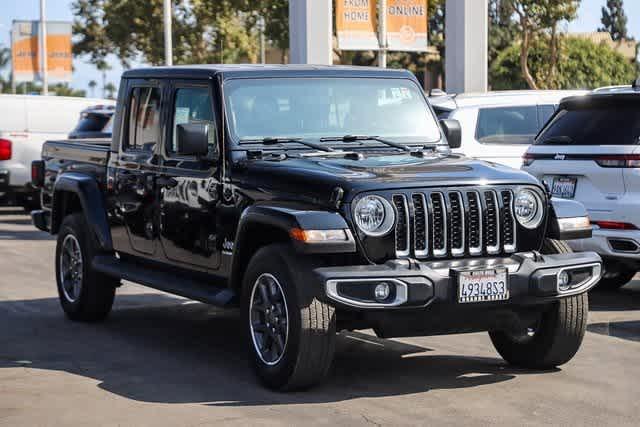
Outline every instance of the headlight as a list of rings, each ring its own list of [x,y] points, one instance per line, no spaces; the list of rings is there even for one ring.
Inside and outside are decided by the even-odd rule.
[[[543,204],[541,199],[534,191],[527,189],[523,189],[518,192],[515,199],[514,206],[515,215],[519,223],[523,226],[529,229],[533,229],[539,226],[543,218]]]
[[[393,226],[395,219],[395,214],[393,208],[390,203],[381,197],[377,196],[365,196],[357,202],[353,210],[354,219],[357,226],[361,231],[370,236],[381,236],[387,234]]]

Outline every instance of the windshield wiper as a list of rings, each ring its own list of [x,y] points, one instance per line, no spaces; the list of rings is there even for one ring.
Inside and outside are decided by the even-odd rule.
[[[422,150],[416,150],[409,146],[384,139],[374,135],[343,135],[345,136],[326,137],[320,138],[320,142],[336,141],[349,142],[362,141],[369,140],[379,142],[388,146],[399,149],[408,153],[415,156],[422,157],[424,154]]]
[[[266,137],[259,139],[243,139],[238,142],[243,143],[260,143],[268,146],[271,145],[276,145],[286,143],[297,143],[308,147],[317,150],[327,152],[331,152],[336,151],[330,147],[306,141],[301,138],[285,137]]]
[[[571,144],[573,143],[573,139],[571,137],[567,136],[555,136],[547,138],[541,141],[540,144]]]

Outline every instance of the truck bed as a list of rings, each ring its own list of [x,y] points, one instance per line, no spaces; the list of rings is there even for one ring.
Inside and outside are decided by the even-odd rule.
[[[111,143],[111,139],[75,139],[73,140],[58,140],[45,142],[42,152],[42,158],[45,162],[45,180],[42,195],[43,208],[47,209],[51,207],[53,187],[59,174],[66,171],[80,172],[94,176],[99,183],[104,183],[106,176],[106,167],[108,163]]]

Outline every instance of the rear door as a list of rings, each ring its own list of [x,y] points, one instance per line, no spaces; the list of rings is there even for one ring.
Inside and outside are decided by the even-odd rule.
[[[596,219],[616,210],[617,203],[629,192],[636,192],[640,185],[638,170],[640,163],[637,158],[640,133],[640,108],[627,105],[606,104],[587,108],[563,109],[552,120],[538,138],[537,143],[530,148],[528,154],[534,162],[524,169],[544,180],[555,189],[558,196],[577,199],[583,203]]]
[[[156,80],[136,80],[129,83],[126,109],[120,149],[114,166],[116,203],[128,236],[130,249],[124,248],[118,250],[148,257],[155,257],[158,228],[157,201],[154,179],[159,167],[159,153],[162,135],[161,128],[163,111],[161,107],[163,99],[162,94],[163,88],[161,82]]]

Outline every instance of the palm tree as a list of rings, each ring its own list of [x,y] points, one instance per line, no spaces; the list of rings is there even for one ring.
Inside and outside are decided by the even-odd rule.
[[[93,97],[95,97],[95,89],[97,86],[97,82],[94,80],[90,80],[88,83],[88,87],[90,88],[92,98]]]
[[[104,87],[104,92],[106,93],[106,97],[110,99],[114,99],[114,94],[116,93],[117,89],[115,85],[113,83],[109,82]]]
[[[101,96],[106,97],[107,88],[106,87],[107,83],[106,82],[106,72],[112,68],[107,62],[103,60],[99,60],[96,64],[96,69],[102,73],[102,84],[103,92]]]

